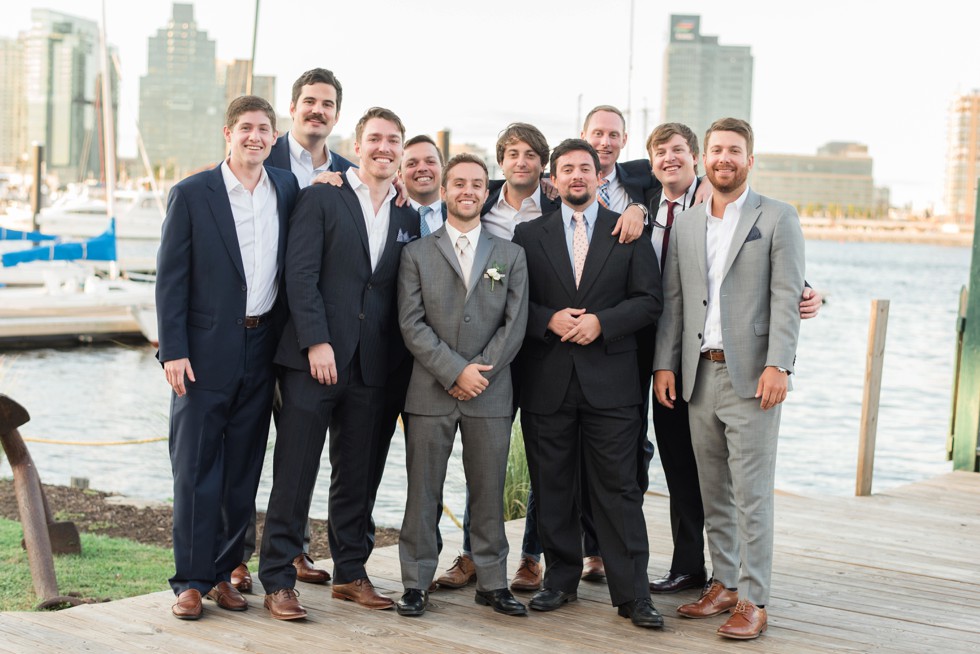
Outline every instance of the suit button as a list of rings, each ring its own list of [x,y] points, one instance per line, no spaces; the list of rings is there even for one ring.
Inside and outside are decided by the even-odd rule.
[[[703,338],[701,333],[699,333],[697,337],[699,338],[697,339],[701,339]]]
[[[367,286],[367,290],[372,290],[372,284],[369,283]]]
[[[244,319],[237,319],[237,321],[236,321],[238,325],[242,325],[244,321],[242,320]]]
[[[703,300],[703,306],[707,306],[707,300]]]
[[[464,322],[469,323],[471,319],[470,320],[470,316],[464,316]]]
[[[360,320],[363,320],[365,318],[365,314],[364,313],[360,313],[358,316]]]

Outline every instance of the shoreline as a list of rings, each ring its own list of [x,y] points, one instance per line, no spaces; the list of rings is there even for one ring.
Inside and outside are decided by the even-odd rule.
[[[809,226],[803,223],[802,230],[806,240],[815,240],[884,243],[901,243],[931,245],[954,247],[969,247],[973,245],[974,236],[973,232],[946,233],[937,231],[918,231],[913,228],[901,230],[873,228],[869,229],[862,226],[848,227],[825,227]]]

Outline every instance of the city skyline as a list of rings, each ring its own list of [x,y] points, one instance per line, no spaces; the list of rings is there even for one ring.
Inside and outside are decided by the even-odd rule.
[[[832,140],[865,143],[875,162],[875,186],[890,186],[893,204],[940,208],[943,200],[948,107],[956,94],[980,88],[979,45],[976,36],[980,7],[942,0],[918,11],[897,12],[884,20],[878,6],[832,0],[804,16],[799,7],[766,1],[738,7],[712,0],[662,4],[635,3],[632,90],[628,96],[629,0],[606,3],[600,13],[584,0],[532,3],[503,0],[488,6],[466,6],[444,0],[410,6],[384,1],[366,17],[344,2],[323,12],[294,0],[261,6],[255,73],[279,77],[274,105],[281,114],[287,114],[291,82],[306,69],[320,65],[334,70],[344,86],[344,103],[336,134],[349,134],[362,111],[372,105],[389,106],[403,117],[410,135],[451,127],[454,141],[492,146],[498,132],[510,121],[524,120],[538,125],[552,144],[579,132],[579,118],[595,104],[610,103],[623,108],[632,97],[629,158],[642,158],[646,133],[659,122],[664,58],[671,14],[699,14],[703,33],[718,35],[722,43],[750,46],[754,60],[752,116],[757,152],[805,154]],[[135,155],[135,122],[138,115],[139,78],[147,73],[147,41],[173,12],[171,3],[146,4],[107,0],[109,42],[118,48],[122,66],[119,124],[119,154]],[[194,1],[195,21],[215,40],[218,59],[246,59],[251,55],[253,4],[234,13],[220,0]],[[10,7],[0,35],[13,37],[30,27],[30,9],[46,8],[97,21],[101,13],[100,0],[51,0]],[[925,43],[939,32],[942,49]]]

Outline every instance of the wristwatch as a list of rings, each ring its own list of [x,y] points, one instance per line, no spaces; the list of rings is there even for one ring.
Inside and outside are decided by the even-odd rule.
[[[646,224],[649,216],[649,211],[646,205],[642,203],[638,202],[632,202],[627,205],[627,209],[633,206],[639,207],[643,214],[644,218],[644,224]]]
[[[787,375],[791,374],[789,370],[785,368],[776,366],[776,368],[779,372]]]

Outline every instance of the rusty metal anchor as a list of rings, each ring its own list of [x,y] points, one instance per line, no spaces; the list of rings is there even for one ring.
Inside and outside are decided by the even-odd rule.
[[[76,605],[82,602],[78,598],[59,595],[53,559],[53,553],[81,553],[79,533],[74,523],[54,521],[34,463],[17,428],[31,420],[28,411],[8,396],[0,394],[0,440],[13,472],[14,484],[24,536],[23,545],[27,552],[35,593],[42,601],[40,607],[48,607],[65,604]]]

